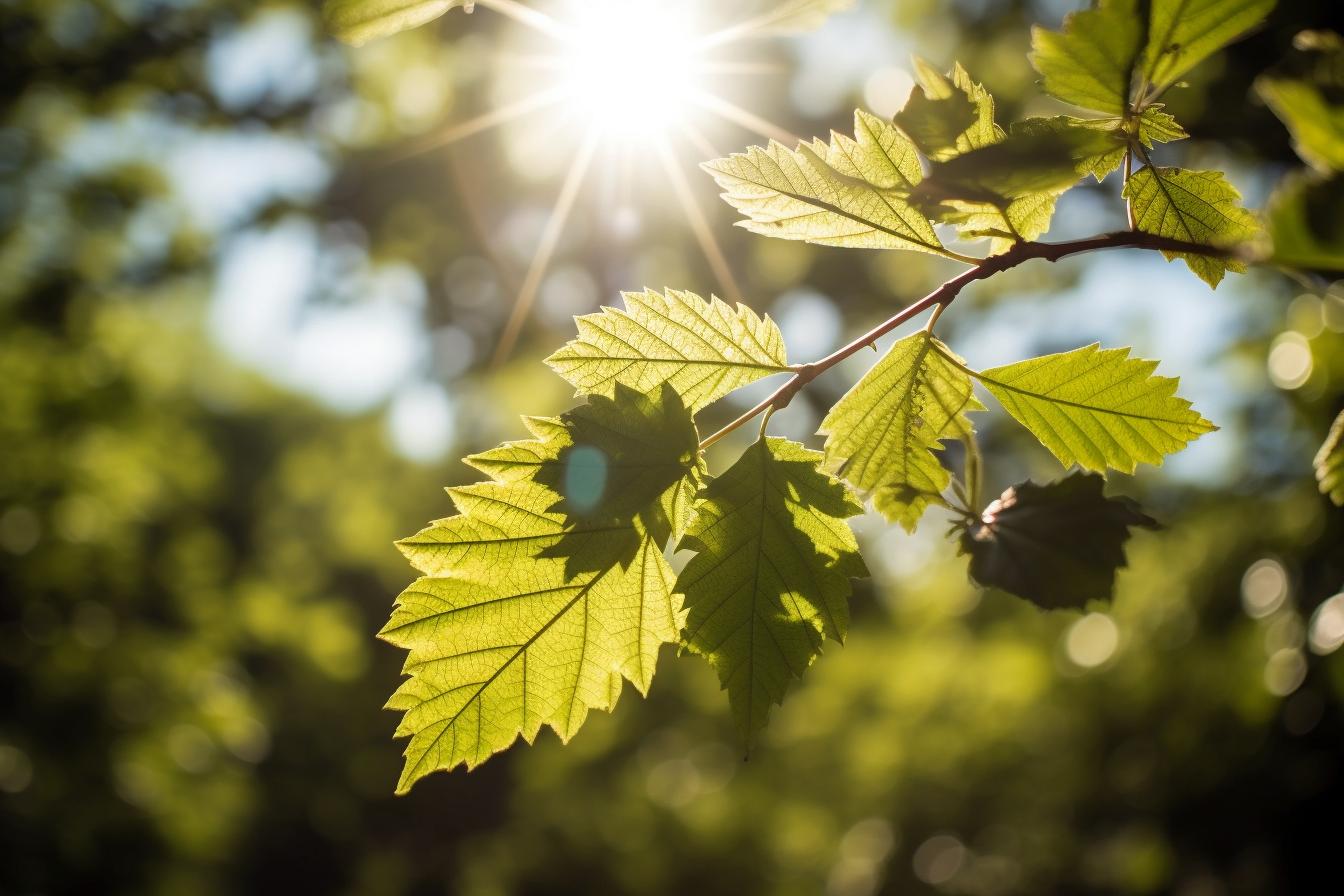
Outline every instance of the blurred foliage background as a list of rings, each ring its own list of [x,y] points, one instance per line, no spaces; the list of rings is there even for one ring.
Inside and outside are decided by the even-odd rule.
[[[440,487],[473,479],[456,457],[526,433],[515,415],[559,412],[574,400],[539,360],[573,334],[571,318],[643,285],[723,292],[648,147],[600,147],[516,352],[497,370],[488,363],[578,138],[546,109],[445,147],[433,135],[517,97],[519,25],[483,9],[350,50],[324,38],[314,6],[229,0],[3,0],[0,15],[0,892],[7,894],[579,894],[1174,893],[1184,896],[1324,892],[1340,881],[1344,664],[1311,616],[1344,582],[1344,514],[1315,493],[1309,460],[1344,397],[1344,290],[1315,296],[1275,271],[1255,271],[1211,293],[1183,268],[1132,253],[1025,267],[971,290],[945,319],[946,339],[977,367],[1098,340],[1156,358],[1220,430],[1162,468],[1112,480],[1168,525],[1135,538],[1114,606],[1045,615],[1007,594],[976,592],[935,519],[910,538],[870,517],[856,525],[875,578],[857,585],[850,643],[828,651],[794,690],[745,764],[711,670],[666,652],[649,700],[628,695],[613,715],[596,713],[568,748],[547,733],[469,773],[437,775],[396,799],[395,717],[379,708],[397,684],[401,653],[373,638],[411,572],[390,543],[452,510]],[[1058,110],[1037,92],[1026,54],[1032,21],[1056,28],[1070,0],[869,0],[812,34],[749,45],[750,73],[722,76],[725,97],[797,134],[845,130],[856,104],[889,116],[908,92],[911,51],[945,66],[958,59],[997,96],[1001,120]],[[749,304],[778,318],[795,360],[812,360],[931,288],[951,271],[927,256],[829,250],[746,235],[694,163],[760,139],[717,117],[673,150]],[[1162,152],[1224,170],[1257,207],[1296,161],[1282,126],[1247,90],[1304,27],[1344,29],[1338,3],[1285,0],[1264,28],[1196,70],[1169,105],[1195,138]],[[990,489],[1056,475],[1052,459],[992,413],[984,424]],[[1068,193],[1049,238],[1098,232],[1124,223],[1115,183]],[[862,368],[836,370],[772,421],[772,431],[803,439]],[[720,470],[744,443],[729,438],[710,454]],[[730,406],[701,420],[711,429],[738,412]]]

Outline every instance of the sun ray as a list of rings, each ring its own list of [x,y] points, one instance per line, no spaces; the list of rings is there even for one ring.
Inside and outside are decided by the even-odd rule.
[[[802,142],[801,138],[785,129],[714,94],[701,90],[696,90],[690,96],[691,101],[705,109],[768,139],[775,140],[787,146],[795,146]]]
[[[694,149],[706,160],[719,158],[724,155],[711,143],[701,130],[688,120],[683,120],[679,124],[682,131]]]
[[[752,36],[756,32],[766,29],[796,12],[802,2],[785,3],[773,10],[711,33],[696,40],[695,49],[701,51]]]
[[[561,41],[573,40],[575,33],[574,29],[563,24],[545,14],[513,0],[476,0],[476,4],[493,10],[535,30]]]
[[[482,114],[472,119],[438,130],[396,148],[381,160],[380,164],[391,164],[446,145],[506,123],[557,101],[564,93],[564,87],[554,87]]]
[[[515,344],[549,264],[599,142],[600,130],[596,127],[590,127],[570,167],[540,241],[492,359],[492,367],[496,368],[507,359]]]
[[[699,206],[684,174],[678,166],[669,142],[664,139],[655,143],[662,164],[689,224],[707,260],[727,299],[735,303],[743,303],[743,296],[725,256]]]

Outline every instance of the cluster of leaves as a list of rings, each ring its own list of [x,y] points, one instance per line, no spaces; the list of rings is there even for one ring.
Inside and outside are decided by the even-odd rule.
[[[578,320],[579,337],[547,360],[587,401],[559,418],[526,420],[534,436],[467,459],[491,481],[451,491],[459,512],[399,544],[424,577],[404,592],[382,637],[409,650],[406,681],[388,705],[406,712],[398,734],[411,737],[401,791],[430,771],[480,763],[521,736],[530,741],[546,723],[568,740],[592,708],[611,709],[627,678],[645,692],[663,642],[703,655],[716,668],[746,745],[827,641],[847,636],[849,579],[867,574],[846,519],[864,511],[862,501],[911,532],[933,504],[951,511],[973,578],[1054,609],[1109,598],[1131,528],[1156,525],[1132,501],[1103,495],[1104,473],[1156,463],[1216,427],[1175,395],[1177,380],[1155,375],[1156,363],[1094,345],[976,372],[927,328],[898,340],[824,417],[822,452],[764,434],[723,474],[710,479],[693,414],[735,389],[776,373],[794,378],[758,411],[780,407],[812,378],[907,319],[906,312],[819,363],[790,367],[776,324],[746,308],[678,291],[649,292]],[[1156,166],[1149,156],[1155,145],[1187,136],[1158,100],[1192,67],[1262,19],[1273,0],[1106,0],[1067,19],[1061,32],[1035,29],[1032,57],[1047,93],[1086,112],[999,125],[991,95],[958,65],[946,74],[916,59],[918,85],[893,123],[856,111],[855,132],[790,148],[774,143],[704,164],[754,233],[833,246],[913,250],[953,258],[974,266],[918,307],[945,307],[961,286],[1029,260],[1120,244],[1159,249],[1215,288],[1228,271],[1242,272],[1261,227],[1221,172]],[[1019,483],[979,512],[979,454],[969,413],[985,409],[974,393],[977,382],[1067,467],[1082,468],[1052,484]],[[1049,226],[1057,198],[1086,175],[1100,180],[1121,168],[1133,232],[1050,246],[1034,242]],[[987,241],[987,258],[968,257],[945,247],[935,225],[951,226],[963,240]],[[958,475],[942,450],[947,439],[964,442],[966,462]],[[676,577],[663,555],[668,544],[695,554]],[[1327,464],[1337,490],[1344,452],[1335,451]]]
[[[1293,53],[1276,68],[1257,79],[1256,90],[1288,128],[1298,155],[1307,163],[1310,169],[1290,174],[1271,199],[1269,206],[1269,227],[1274,243],[1274,261],[1284,267],[1333,275],[1344,272],[1344,39],[1333,32],[1305,32],[1296,35]],[[1320,488],[1336,505],[1344,505],[1344,411],[1334,422],[1314,462]]]

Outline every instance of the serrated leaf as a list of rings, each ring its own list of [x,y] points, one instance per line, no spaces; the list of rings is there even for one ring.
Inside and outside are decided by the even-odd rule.
[[[1029,481],[1011,487],[987,507],[980,520],[970,523],[960,539],[961,552],[971,554],[970,575],[980,585],[1000,588],[1047,609],[1084,606],[1089,600],[1108,600],[1112,594],[1117,569],[1126,565],[1124,547],[1132,527],[1157,528],[1157,523],[1128,498],[1106,498],[1103,494],[1103,476],[1079,472],[1043,486]]]
[[[759,234],[826,245],[862,248],[915,249],[941,255],[942,246],[925,216],[908,203],[908,191],[921,177],[918,157],[909,142],[890,126],[862,111],[855,113],[855,139],[834,133],[829,145],[818,140],[792,151],[773,141],[768,148],[752,147],[745,152],[702,165],[725,191],[722,197],[749,217],[737,224]]]
[[[1133,173],[1122,194],[1131,201],[1138,230],[1212,247],[1228,248],[1252,239],[1262,230],[1252,213],[1237,205],[1242,196],[1226,180],[1221,172],[1147,167]],[[1246,265],[1239,260],[1164,250],[1162,254],[1170,261],[1180,257],[1193,272],[1212,287],[1216,287],[1227,271],[1245,273]]]
[[[868,574],[846,520],[864,510],[843,484],[816,469],[823,455],[781,438],[763,438],[750,447],[728,471],[711,482],[696,505],[696,514],[677,548],[697,551],[677,579],[676,590],[686,596],[687,616],[684,644],[710,661],[727,691],[737,727],[748,747],[767,722],[771,705],[781,703],[791,680],[798,679],[818,655],[826,638],[843,642],[848,628],[849,578]]]
[[[1048,229],[1056,198],[1098,164],[1098,157],[1111,157],[1119,146],[1119,157],[1124,158],[1125,133],[1062,117],[1058,119],[1036,119],[1014,125],[1009,135],[999,142],[955,156],[945,162],[933,163],[929,174],[910,195],[933,220],[958,226],[962,239],[994,238],[993,255],[1007,250],[1015,241],[1035,239]]]
[[[1129,473],[1141,462],[1160,465],[1164,456],[1181,450],[1191,441],[1217,428],[1191,408],[1191,403],[1174,395],[1180,380],[1153,375],[1159,362],[1129,358],[1129,348],[1102,350],[1095,344],[1069,352],[1049,355],[981,371],[976,376],[1005,408],[1067,467],[1075,463],[1089,470],[1104,471],[1107,467]]]
[[[411,651],[403,671],[409,675],[386,706],[405,712],[396,735],[411,737],[397,791],[404,794],[423,775],[465,763],[471,769],[521,736],[530,744],[543,724],[550,725],[565,742],[577,732],[590,709],[611,710],[619,697],[622,676],[646,693],[661,644],[676,641],[681,622],[680,598],[671,591],[672,573],[657,542],[645,535],[628,565],[615,564],[569,577],[562,559],[532,558],[511,567],[480,566],[448,577],[422,578],[404,592],[381,638]]]
[[[783,339],[776,325],[767,316],[763,319],[742,304],[735,310],[715,297],[708,302],[693,293],[668,290],[665,295],[649,290],[642,293],[624,293],[626,310],[604,308],[601,312],[576,318],[580,335],[545,361],[578,389],[578,393],[610,396],[618,383],[644,393],[666,383],[674,388],[693,412],[734,390],[767,375],[788,371]]]
[[[1137,0],[1103,0],[1093,8],[1069,14],[1065,17],[1061,34],[1033,26],[1031,63],[1042,76],[1044,91],[1060,100],[1086,108],[1119,116],[1127,110],[1133,71],[1143,41],[1144,24],[1138,13]]]
[[[1159,95],[1193,67],[1258,24],[1275,5],[1275,0],[1152,0],[1147,44],[1143,52],[1140,65],[1141,76],[1155,87],[1149,98]]]
[[[1097,132],[1105,136],[1095,137],[1090,141],[1074,138],[1072,157],[1079,175],[1091,174],[1099,181],[1122,165],[1128,143],[1128,133],[1131,128],[1142,144],[1150,150],[1155,142],[1172,142],[1189,136],[1174,118],[1156,105],[1145,109],[1137,118],[1128,123],[1121,117],[1082,119],[1069,116],[1056,116],[1048,118],[1030,118],[1014,123],[1011,127],[1011,135],[1038,135],[1046,133]]]
[[[1151,149],[1154,142],[1172,142],[1188,138],[1189,135],[1173,116],[1161,109],[1160,105],[1146,107],[1138,118],[1137,133],[1144,146]]]
[[[895,343],[889,351],[828,413],[819,431],[828,436],[824,446],[825,468],[845,479],[864,495],[873,497],[874,505],[888,520],[897,521],[908,531],[913,531],[929,503],[941,502],[939,495],[950,485],[950,475],[933,453],[942,439],[967,437],[973,430],[965,412],[984,409],[974,395],[972,384],[958,357],[924,330]]]
[[[369,41],[422,25],[441,16],[454,7],[466,5],[466,0],[327,0],[323,7],[324,22],[329,33],[345,43],[357,46]]]
[[[1014,135],[1031,136],[1053,133],[1057,134],[1085,130],[1096,132],[1101,135],[1092,146],[1081,145],[1073,160],[1078,176],[1091,174],[1099,181],[1122,165],[1127,145],[1123,118],[1083,119],[1067,116],[1054,116],[1047,118],[1029,118],[1012,124],[1011,131]]]
[[[704,472],[693,422],[673,390],[667,386],[648,396],[618,385],[610,399],[599,396],[557,419],[529,418],[526,422],[537,439],[510,443],[469,459],[495,480],[450,491],[460,512],[397,544],[425,577],[404,593],[382,637],[411,651],[405,670],[409,676],[387,706],[406,712],[397,734],[411,737],[399,792],[405,792],[421,775],[465,763],[473,767],[522,736],[530,742],[544,723],[568,740],[592,708],[611,709],[620,693],[622,675],[646,691],[661,643],[677,640],[684,617],[662,551],[672,533],[683,525]]]
[[[994,121],[994,102],[992,96],[980,85],[975,83],[958,62],[949,75],[942,74],[925,61],[916,57],[913,61],[918,85],[912,91],[903,109],[895,115],[895,123],[924,155],[934,162],[946,161],[966,152],[991,145],[1004,139],[1005,133]]]
[[[1328,495],[1335,504],[1344,506],[1344,411],[1334,421],[1326,439],[1314,460],[1314,466],[1321,493]]]

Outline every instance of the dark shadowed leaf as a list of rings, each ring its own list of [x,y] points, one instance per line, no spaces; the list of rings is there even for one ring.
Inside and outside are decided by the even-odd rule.
[[[979,585],[1003,589],[1047,609],[1084,606],[1089,600],[1105,600],[1111,598],[1117,569],[1125,565],[1124,543],[1130,536],[1130,527],[1158,528],[1158,524],[1129,498],[1103,496],[1103,476],[1079,472],[1043,486],[1029,481],[1011,487],[985,509],[981,519],[967,527],[961,538],[961,550],[971,555],[970,574]]]

